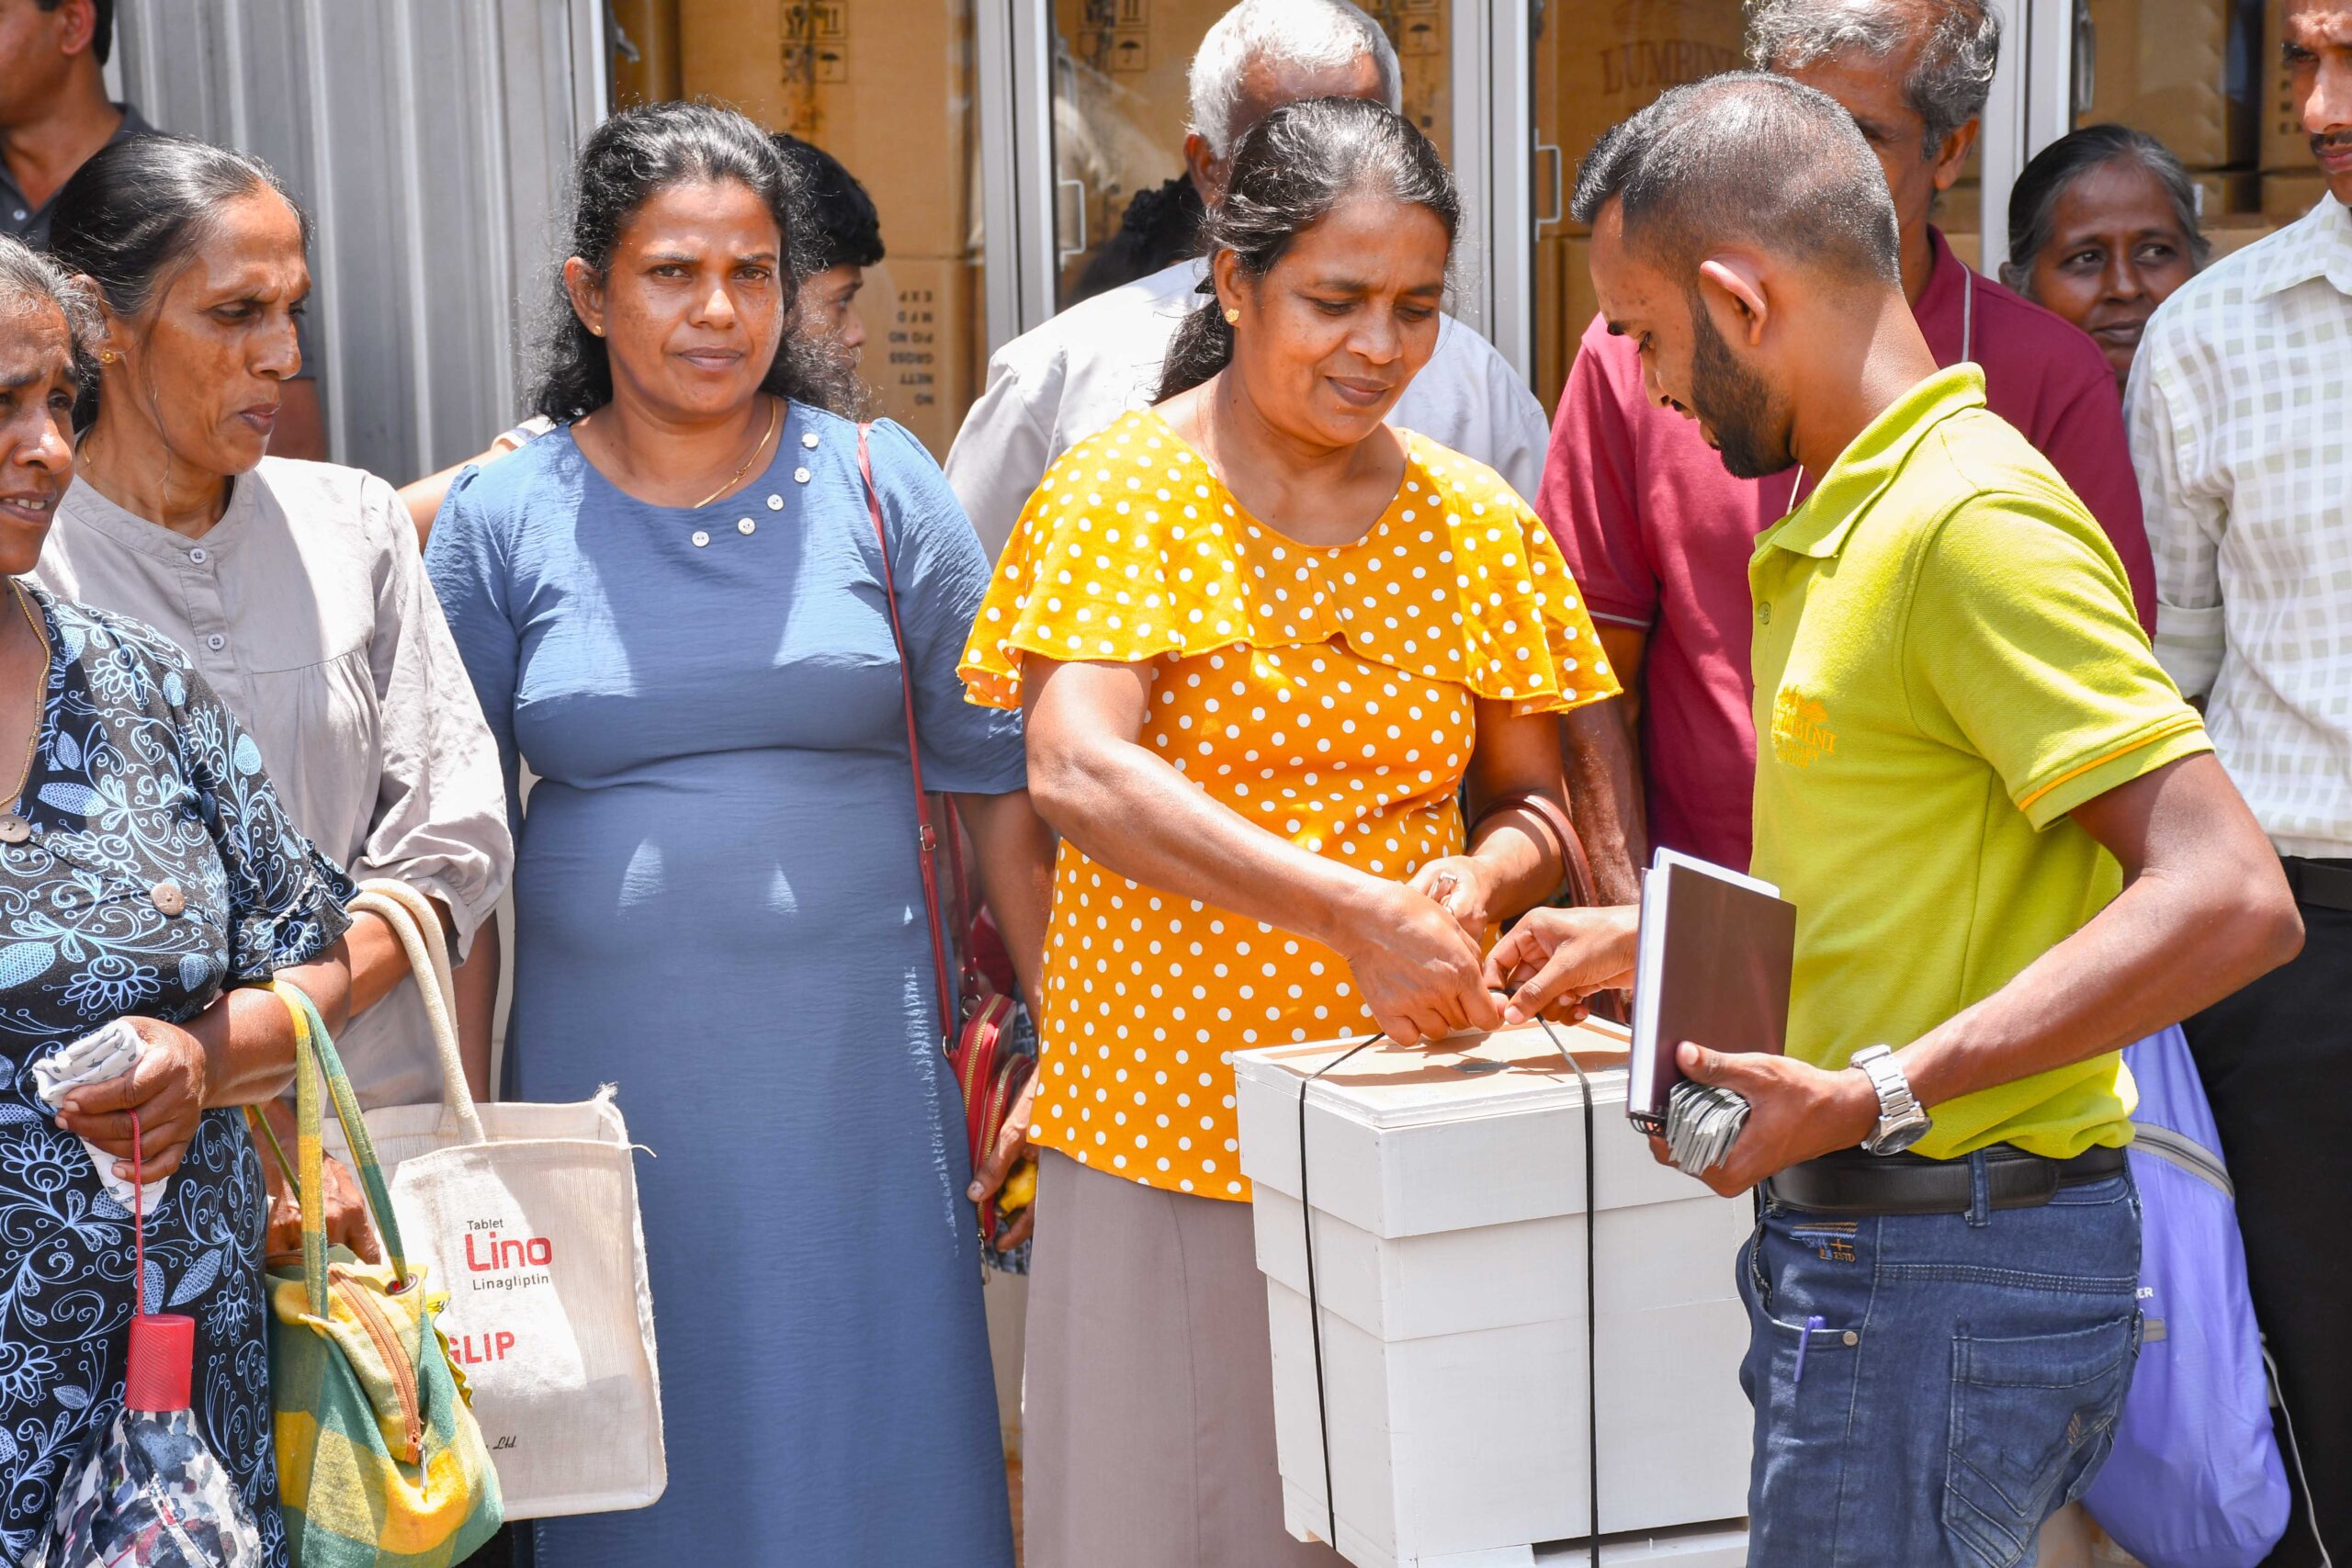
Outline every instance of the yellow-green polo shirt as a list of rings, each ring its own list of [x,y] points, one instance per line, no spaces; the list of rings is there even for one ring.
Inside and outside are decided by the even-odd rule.
[[[1798,909],[1789,1053],[1831,1069],[1871,1043],[1902,1047],[1999,987],[2100,910],[2120,889],[2120,867],[2068,814],[2077,805],[2209,746],[2200,720],[2159,668],[2134,615],[2125,572],[2100,528],[2044,457],[1985,406],[1981,372],[1964,364],[1927,379],[1871,423],[1843,453],[1803,507],[1761,536],[1749,567],[1754,607],[1755,874],[1777,885]],[[2055,1158],[2127,1141],[2135,1092],[2116,1053],[1936,1105],[1918,1154],[1949,1158],[2002,1141]]]

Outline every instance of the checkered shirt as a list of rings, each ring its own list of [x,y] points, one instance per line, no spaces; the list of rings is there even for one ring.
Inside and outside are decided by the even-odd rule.
[[[2158,583],[2157,657],[2188,696],[2203,696],[2215,750],[2280,853],[2352,857],[2352,209],[2326,197],[2304,219],[2216,265],[2180,288],[2153,318],[2132,373],[2127,412]]]

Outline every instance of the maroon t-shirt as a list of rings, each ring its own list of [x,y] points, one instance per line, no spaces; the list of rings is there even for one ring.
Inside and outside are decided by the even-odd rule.
[[[1751,701],[1749,561],[1758,535],[1790,512],[1817,479],[1793,469],[1756,481],[1731,478],[1689,418],[1646,400],[1636,345],[1596,319],[1588,329],[1559,406],[1536,508],[1565,554],[1593,617],[1645,630],[1641,716],[1650,840],[1740,870],[1749,863],[1755,749]],[[2046,456],[2103,527],[2124,565],[2143,626],[2153,631],[2155,594],[2151,557],[2113,375],[2098,345],[2079,329],[1960,264],[1932,228],[1933,272],[1914,313],[1939,366],[1972,359],[1984,370],[1991,410],[2018,428]]]

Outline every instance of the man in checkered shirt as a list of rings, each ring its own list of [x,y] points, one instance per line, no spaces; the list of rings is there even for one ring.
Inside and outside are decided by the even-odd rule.
[[[2237,1193],[2257,1314],[2280,1366],[2283,1391],[2307,1472],[2317,1532],[2295,1520],[2270,1565],[2315,1563],[2314,1532],[2338,1562],[2352,1561],[2352,1337],[2344,1326],[2352,1292],[2352,0],[2286,0],[2285,62],[2329,192],[2306,218],[2218,265],[2181,288],[2153,319],[2131,378],[2129,422],[2158,582],[2157,655],[2186,694],[2203,704],[2213,746],[2284,861],[2307,931],[2301,956],[2186,1023],[2216,1115]]]

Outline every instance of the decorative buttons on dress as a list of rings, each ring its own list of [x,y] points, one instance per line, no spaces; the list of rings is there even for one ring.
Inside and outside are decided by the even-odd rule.
[[[186,896],[175,881],[166,880],[158,883],[151,888],[149,896],[152,903],[157,910],[167,917],[177,917],[186,908]]]
[[[691,536],[692,543],[697,547],[707,547],[710,541],[710,535],[706,531],[697,529]]]
[[[802,444],[805,448],[813,449],[820,445],[820,437],[814,431],[803,433]]]
[[[189,559],[194,564],[202,565],[209,559],[209,553],[203,547],[197,547],[190,549],[189,554]]]
[[[753,519],[748,516],[739,520],[737,526],[738,533],[744,536],[749,536],[754,533],[756,525]]]
[[[771,512],[781,511],[784,505],[784,501],[780,494],[772,493],[767,499],[766,504]]]
[[[224,649],[227,638],[222,634],[215,633],[208,636],[205,640],[207,648],[213,651],[219,651]]]
[[[807,467],[800,467],[796,469],[794,477],[797,483],[807,484],[812,476],[810,471]]]
[[[28,821],[12,811],[0,815],[0,842],[12,845],[24,843],[31,837],[32,829]]]

